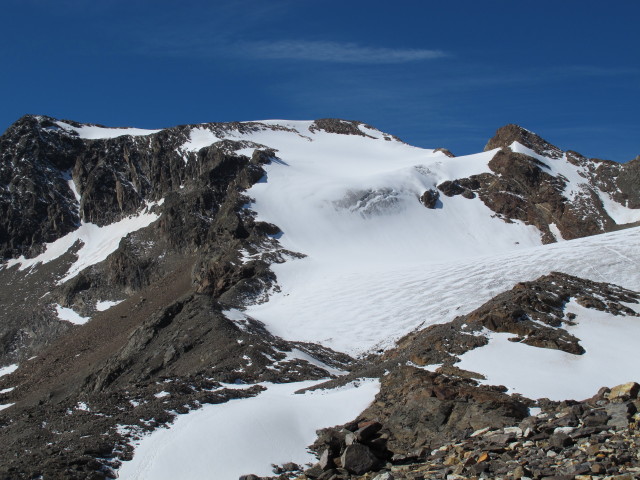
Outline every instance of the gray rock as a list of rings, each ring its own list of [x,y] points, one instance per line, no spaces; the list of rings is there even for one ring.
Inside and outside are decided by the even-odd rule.
[[[630,418],[636,410],[633,404],[629,402],[630,403],[610,403],[605,406],[605,410],[610,417],[607,422],[607,426],[618,427],[628,427]]]
[[[573,439],[566,434],[561,432],[550,435],[549,442],[551,446],[558,449],[562,449],[572,445],[574,443]]]
[[[355,474],[360,475],[373,470],[378,467],[380,462],[373,454],[367,446],[360,444],[353,444],[346,447],[341,457],[342,466],[348,471]]]

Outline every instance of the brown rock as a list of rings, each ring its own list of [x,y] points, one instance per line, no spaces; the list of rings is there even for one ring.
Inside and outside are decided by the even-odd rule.
[[[640,391],[640,385],[635,382],[630,382],[613,387],[609,393],[608,399],[611,401],[625,401],[630,399],[634,399],[638,398],[638,394]]]

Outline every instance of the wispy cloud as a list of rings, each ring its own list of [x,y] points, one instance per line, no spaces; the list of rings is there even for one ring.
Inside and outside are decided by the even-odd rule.
[[[397,64],[430,60],[449,56],[441,50],[428,49],[394,48],[367,46],[349,42],[294,40],[284,40],[234,41],[227,35],[219,34],[211,38],[197,36],[186,38],[168,35],[161,39],[146,40],[136,49],[137,53],[181,57],[257,59],[264,60],[285,60],[350,64]]]
[[[314,61],[319,62],[370,64],[392,64],[421,61],[442,58],[448,55],[444,52],[439,50],[423,49],[402,49],[364,46],[353,43],[346,43],[326,41],[262,41],[236,44],[235,49],[238,53],[257,58],[265,59]]]

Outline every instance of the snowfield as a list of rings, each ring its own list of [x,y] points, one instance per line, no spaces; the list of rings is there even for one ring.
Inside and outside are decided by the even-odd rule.
[[[294,260],[274,267],[282,291],[272,295],[267,303],[249,307],[245,313],[265,323],[272,332],[287,339],[316,342],[347,353],[358,354],[374,348],[388,348],[401,336],[417,328],[452,320],[456,317],[470,312],[503,291],[510,289],[518,282],[533,280],[552,271],[562,272],[596,281],[614,283],[636,291],[640,290],[640,227],[617,232],[549,245],[522,249],[505,253],[463,259],[446,263],[418,259],[412,264],[369,264],[363,263],[319,264],[310,259]]]
[[[119,478],[129,480],[160,480],[216,478],[222,480],[237,480],[242,474],[272,475],[272,463],[281,464],[292,461],[302,465],[315,462],[315,457],[306,451],[306,446],[314,442],[316,429],[344,423],[353,419],[371,403],[379,389],[379,381],[368,379],[331,391],[319,390],[295,395],[297,390],[311,386],[318,382],[306,382],[282,384],[264,384],[267,390],[252,398],[231,401],[218,405],[209,405],[185,415],[180,415],[170,429],[161,429],[142,439],[132,461],[123,463],[119,471]]]

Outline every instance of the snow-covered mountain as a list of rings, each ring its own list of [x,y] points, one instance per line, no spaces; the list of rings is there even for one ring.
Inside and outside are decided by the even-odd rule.
[[[506,385],[506,391],[531,398],[584,399],[600,387],[639,379],[636,349],[629,340],[639,327],[640,159],[622,165],[563,151],[529,131],[511,124],[498,130],[482,153],[457,158],[445,149],[419,149],[364,123],[333,119],[188,125],[159,130],[112,128],[26,115],[0,136],[0,383],[6,445],[3,475],[113,476],[123,460],[130,460],[136,440],[179,415],[171,428],[143,438],[132,460],[119,469],[122,478],[236,478],[240,473],[268,474],[271,463],[310,461],[304,447],[314,441],[316,429],[353,420],[359,413],[384,422],[389,451],[399,456],[410,441],[390,412],[412,412],[415,406],[398,399],[407,384],[404,368],[431,372],[424,380],[476,377],[480,385]],[[516,420],[528,407],[506,400],[478,403],[471,424]],[[463,427],[413,425],[433,447]],[[205,438],[216,438],[216,455],[194,456]],[[332,389],[293,395],[330,377]],[[504,413],[485,405],[511,405]],[[31,450],[32,455],[14,458],[13,452]]]

